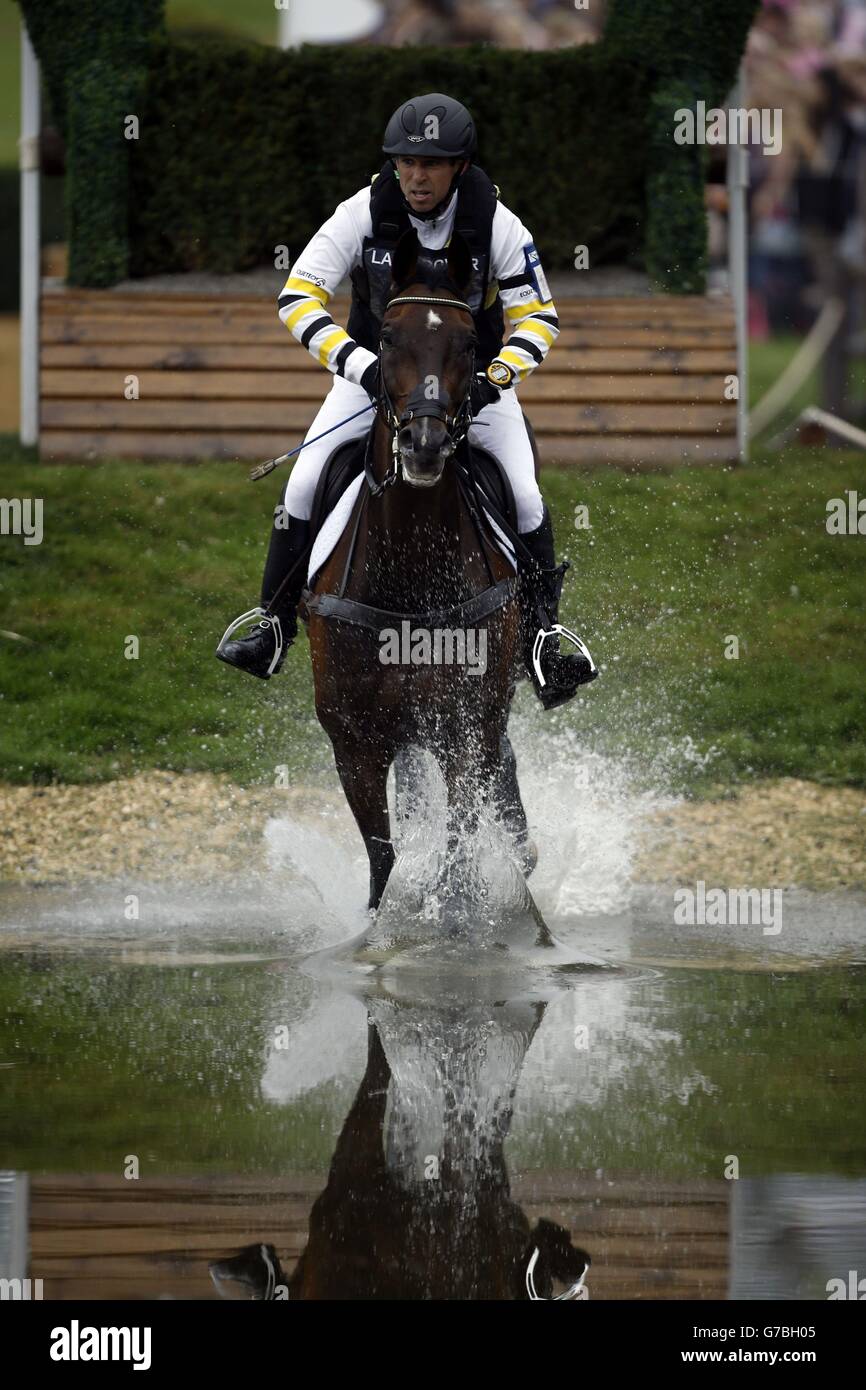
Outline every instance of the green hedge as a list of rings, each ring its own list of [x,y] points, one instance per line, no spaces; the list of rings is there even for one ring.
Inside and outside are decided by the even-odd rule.
[[[17,312],[20,305],[20,173],[17,167],[0,166],[0,312]],[[63,241],[65,233],[64,192],[64,179],[56,177],[43,177],[41,181],[41,242],[43,246],[48,243]]]
[[[224,272],[272,260],[275,243],[287,243],[294,257],[339,202],[366,184],[381,164],[380,141],[387,118],[403,98],[417,90],[446,90],[470,106],[479,126],[480,162],[501,187],[502,198],[532,229],[550,267],[572,265],[575,244],[588,243],[592,265],[639,247],[646,141],[635,140],[634,130],[642,131],[647,91],[631,80],[625,67],[592,47],[541,55],[477,48],[447,50],[308,47],[289,55],[255,45],[169,42],[156,46],[145,99],[142,139],[131,153],[131,266],[134,274],[201,269]]]
[[[448,90],[471,107],[479,126],[480,162],[501,187],[503,199],[530,227],[550,269],[570,267],[576,244],[589,245],[591,266],[613,259],[644,260],[656,284],[675,292],[701,292],[705,278],[704,147],[678,147],[673,140],[673,112],[699,98],[718,105],[731,85],[758,0],[691,0],[684,14],[682,0],[612,0],[604,39],[597,45],[538,54],[481,47],[446,49],[311,46],[285,53],[252,43],[166,39],[160,0],[20,0],[69,152],[67,200],[71,283],[106,286],[129,274],[192,270],[227,272],[273,261],[274,245],[286,243],[293,257],[337,204],[366,182],[380,163],[379,139],[388,115],[408,94],[420,90]],[[123,117],[140,114],[141,139],[124,140]]]
[[[125,117],[139,113],[150,53],[150,41],[163,27],[163,0],[19,0],[33,44],[39,57],[54,118],[64,136],[67,150],[66,205],[70,284],[105,287],[124,277],[129,272],[128,179],[131,141],[124,136]]]
[[[687,6],[680,0],[613,0],[605,30],[604,45],[612,55],[633,64],[636,80],[649,81],[653,90],[644,115],[650,153],[646,171],[646,220],[644,250],[645,265],[657,287],[673,293],[703,293],[706,276],[706,223],[704,205],[707,146],[678,146],[673,142],[674,113],[703,99],[708,107],[720,105],[735,82],[740,59],[760,0],[691,0]]]

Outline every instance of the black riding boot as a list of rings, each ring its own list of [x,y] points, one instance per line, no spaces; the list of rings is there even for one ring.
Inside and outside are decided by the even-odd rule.
[[[540,701],[546,709],[552,709],[572,698],[580,686],[594,680],[599,673],[580,638],[577,652],[565,654],[560,651],[559,634],[551,630],[558,621],[558,605],[565,573],[569,566],[568,561],[556,566],[552,522],[545,506],[543,521],[535,531],[520,535],[520,539],[530,552],[532,560],[521,560],[521,612],[524,661]]]
[[[263,617],[248,636],[220,644],[215,654],[220,660],[263,679],[268,679],[282,668],[287,650],[297,634],[297,608],[306,578],[310,523],[290,516],[281,501],[275,509],[268,554],[262,582],[261,607],[268,610],[275,594],[278,598],[272,614],[279,621],[282,649],[275,664],[270,668],[279,644],[276,626],[269,616]]]

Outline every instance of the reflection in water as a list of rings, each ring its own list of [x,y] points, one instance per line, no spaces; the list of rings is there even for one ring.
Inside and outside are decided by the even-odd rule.
[[[846,961],[863,946],[855,916],[801,919],[786,916],[787,955],[772,937],[734,945],[720,963],[720,943],[684,938],[661,917],[596,920],[570,932],[571,955],[602,955],[608,968],[544,969],[529,934],[510,935],[504,951],[450,947],[438,961],[416,951],[363,967],[332,950],[319,971],[288,956],[269,919],[250,928],[200,916],[182,930],[150,915],[134,942],[106,943],[110,914],[72,947],[48,937],[0,954],[0,1166],[30,1174],[30,1276],[45,1279],[45,1298],[240,1297],[314,1297],[525,1298],[531,1262],[538,1296],[548,1298],[579,1281],[591,1251],[590,1298],[721,1298],[733,1287],[748,1297],[821,1297],[828,1278],[866,1277],[866,1208],[851,1195],[866,1175],[866,1081],[861,1063],[866,971]],[[123,1180],[123,1157],[140,1157],[141,1181]],[[723,1180],[729,1154],[740,1157],[740,1182]]]
[[[272,1245],[250,1246],[234,1259],[213,1264],[210,1270],[219,1287],[236,1281],[254,1299],[278,1298],[277,1286],[283,1285],[290,1299],[511,1299],[527,1297],[527,1273],[536,1297],[551,1298],[555,1279],[577,1292],[591,1260],[560,1224],[541,1218],[533,1227],[512,1197],[503,1148],[511,1123],[515,1090],[525,1054],[544,1014],[545,1002],[411,1003],[378,997],[370,999],[365,1072],[337,1143],[325,1188],[311,1210],[307,1243],[290,1278],[285,1278]]]

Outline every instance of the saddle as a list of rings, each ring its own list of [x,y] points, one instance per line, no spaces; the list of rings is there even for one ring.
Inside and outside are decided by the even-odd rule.
[[[363,472],[366,441],[366,437],[339,445],[330,456],[321,473],[314,496],[310,521],[310,544],[313,545],[324,524],[351,483]],[[517,530],[516,506],[511,485],[496,458],[482,447],[470,445],[472,471],[482,505],[487,500],[493,512],[504,518],[512,532]]]

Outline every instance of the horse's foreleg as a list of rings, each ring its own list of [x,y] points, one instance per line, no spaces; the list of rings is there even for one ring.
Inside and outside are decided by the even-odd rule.
[[[368,906],[373,909],[378,907],[395,859],[391,836],[386,787],[391,754],[370,743],[342,739],[334,744],[336,767],[348,802],[363,837],[370,864],[370,894]]]
[[[468,743],[473,752],[468,760],[464,754],[444,757],[443,768],[448,790],[449,811],[448,820],[448,837],[449,859],[453,859],[462,841],[474,832],[482,805],[491,805],[501,822],[511,835],[522,872],[527,877],[537,865],[537,848],[529,835],[527,819],[517,780],[516,758],[506,731],[497,737],[495,730]]]
[[[397,750],[393,763],[395,776],[395,815],[398,831],[412,822],[418,814],[424,775],[424,768],[421,750],[413,745],[408,745]]]
[[[446,747],[440,761],[448,793],[448,843],[449,859],[453,859],[463,841],[474,833],[482,807],[496,798],[500,763],[499,738],[495,729],[478,729],[474,737],[468,735],[460,747]]]
[[[508,734],[503,732],[500,742],[500,763],[497,778],[496,796],[499,809],[504,823],[512,835],[523,872],[527,877],[536,866],[538,856],[537,849],[529,834],[526,814],[517,778],[516,758]]]

